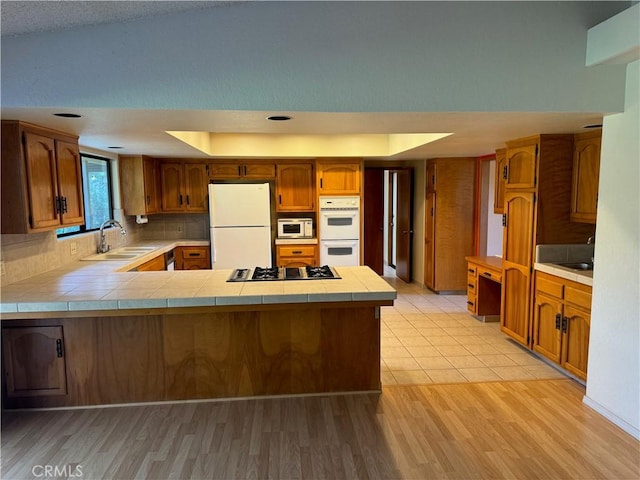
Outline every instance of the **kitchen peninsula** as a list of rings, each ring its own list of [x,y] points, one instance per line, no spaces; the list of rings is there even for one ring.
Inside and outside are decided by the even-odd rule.
[[[130,270],[173,246],[167,241],[152,252],[131,261],[84,261],[3,287],[1,304],[4,354],[3,403],[5,408],[59,407],[269,395],[380,390],[380,306],[393,304],[397,292],[368,267],[336,267],[341,279],[256,282],[227,282],[232,270],[137,272]]]

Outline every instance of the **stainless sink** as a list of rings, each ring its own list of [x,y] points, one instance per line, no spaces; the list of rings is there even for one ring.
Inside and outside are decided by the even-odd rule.
[[[118,261],[135,259],[156,250],[156,247],[122,247],[109,252],[91,255],[82,259],[85,261]]]
[[[582,262],[570,262],[568,263],[557,263],[557,265],[568,268],[576,270],[593,270],[593,265],[592,263]]]

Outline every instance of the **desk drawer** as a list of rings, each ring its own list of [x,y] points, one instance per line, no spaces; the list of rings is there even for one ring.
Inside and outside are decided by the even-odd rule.
[[[315,245],[296,245],[294,246],[278,246],[277,251],[278,255],[284,257],[291,257],[308,256],[312,257],[315,256]]]
[[[471,313],[475,315],[477,314],[477,302],[475,294],[472,294],[468,293],[467,298],[467,310]]]
[[[479,267],[477,271],[477,275],[485,277],[491,279],[491,280],[496,282],[501,283],[502,273],[498,271],[494,270],[491,270],[483,267]]]
[[[476,295],[477,287],[477,279],[476,277],[469,274],[467,280],[467,292],[470,294]]]
[[[469,263],[468,266],[468,276],[470,277],[474,277],[474,279],[477,275],[477,265]]]

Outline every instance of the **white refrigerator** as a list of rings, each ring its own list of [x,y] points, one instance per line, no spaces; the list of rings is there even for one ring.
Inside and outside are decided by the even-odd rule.
[[[261,267],[272,267],[270,198],[269,183],[263,184],[209,184],[209,207],[212,269],[223,269]]]

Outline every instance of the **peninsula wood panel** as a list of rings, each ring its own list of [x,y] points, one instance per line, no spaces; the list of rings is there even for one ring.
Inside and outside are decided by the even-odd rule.
[[[352,306],[304,306],[293,308],[277,308],[258,311],[187,312],[178,314],[113,316],[81,318],[26,320],[4,320],[3,327],[63,326],[64,331],[67,389],[67,395],[7,398],[5,381],[3,377],[4,408],[53,407],[245,396],[373,390],[380,390],[380,320],[375,316],[376,306]]]

